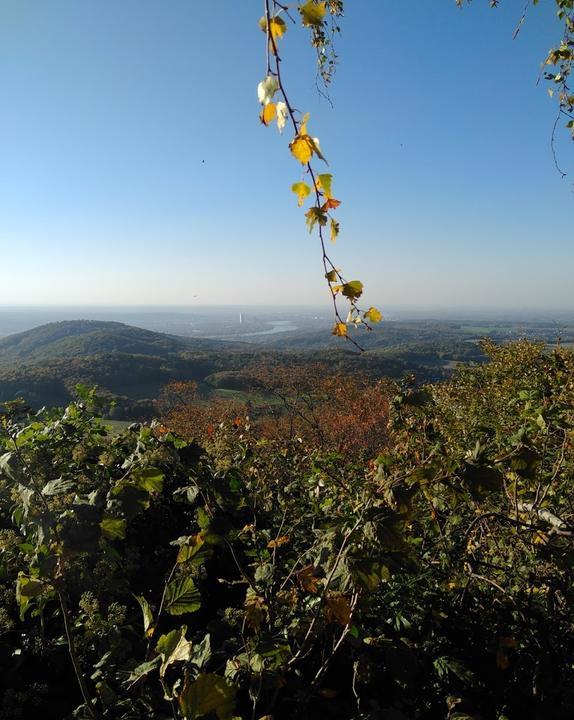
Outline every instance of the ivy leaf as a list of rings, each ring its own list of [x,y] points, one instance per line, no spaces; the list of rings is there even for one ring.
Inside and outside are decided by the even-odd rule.
[[[346,337],[347,335],[347,328],[346,324],[341,322],[337,322],[334,327],[332,333],[334,335],[340,337]]]
[[[301,13],[303,25],[308,27],[311,26],[322,26],[326,11],[326,2],[315,3],[313,0],[309,0],[306,4],[299,7],[299,12]]]
[[[355,280],[343,284],[342,290],[342,294],[349,299],[352,300],[358,299],[362,295],[363,289],[363,284],[360,280]]]
[[[165,610],[172,615],[180,615],[197,611],[201,606],[201,597],[199,591],[190,577],[182,577],[172,581],[167,587],[165,598]]]
[[[235,703],[236,689],[229,685],[224,678],[214,674],[200,674],[195,681],[190,683],[187,675],[179,700],[179,704],[185,720],[195,720],[215,713],[219,720],[232,720]]]
[[[261,114],[260,118],[262,123],[267,126],[276,116],[276,104],[270,101],[264,108]]]
[[[364,314],[364,318],[371,322],[376,323],[380,322],[383,318],[382,314],[379,310],[374,307],[370,307]]]
[[[301,207],[306,197],[311,193],[311,189],[306,183],[302,182],[298,182],[293,184],[291,188],[293,192],[297,195],[298,201],[298,206]]]
[[[290,144],[290,150],[293,155],[301,164],[306,165],[310,160],[313,154],[314,149],[312,144],[308,135],[297,135]]]

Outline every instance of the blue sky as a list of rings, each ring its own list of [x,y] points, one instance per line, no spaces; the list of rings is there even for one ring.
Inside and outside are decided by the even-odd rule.
[[[227,303],[328,304],[317,239],[309,235],[289,186],[302,176],[287,147],[289,137],[259,124],[256,85],[265,73],[264,36],[258,27],[261,1],[136,0],[3,0],[0,6],[0,232],[2,277],[0,304],[204,304]],[[499,10],[489,10],[487,0],[477,0],[461,11],[449,0],[348,0],[339,43],[340,66],[332,88],[333,109],[316,94],[312,51],[303,32],[292,27],[282,42],[285,80],[294,106],[311,113],[310,130],[318,136],[333,173],[342,231],[332,254],[349,279],[360,278],[366,285],[365,304],[425,306],[574,308],[572,276],[574,252],[568,220],[572,209],[572,145],[564,134],[558,145],[559,158],[571,175],[561,181],[548,148],[557,105],[537,81],[540,63],[561,32],[549,0],[532,10],[516,41],[511,36],[524,7],[523,0],[505,0]]]

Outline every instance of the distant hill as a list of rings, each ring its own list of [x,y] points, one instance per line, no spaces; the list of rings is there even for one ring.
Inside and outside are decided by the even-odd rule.
[[[154,414],[153,401],[168,383],[175,380],[193,380],[200,383],[212,373],[243,365],[244,361],[235,359],[242,349],[242,344],[214,340],[177,337],[150,331],[116,322],[79,320],[51,323],[0,339],[0,402],[20,397],[33,406],[60,406],[69,402],[78,383],[99,387],[100,392],[115,399],[117,404],[115,412],[118,417],[127,416],[132,418]],[[256,351],[250,348],[247,355],[252,356]]]
[[[74,358],[91,356],[97,354],[122,353],[163,357],[194,351],[219,350],[232,347],[239,347],[239,344],[213,340],[177,337],[150,331],[116,322],[85,320],[76,320],[51,323],[0,339],[0,364],[17,361],[33,362]]]

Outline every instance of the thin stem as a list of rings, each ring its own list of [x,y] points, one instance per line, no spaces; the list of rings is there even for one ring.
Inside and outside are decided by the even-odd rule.
[[[99,717],[93,706],[81,668],[77,653],[72,630],[70,623],[69,610],[64,594],[61,590],[57,590],[59,600],[63,618],[65,632],[70,656],[79,687],[86,707],[91,717],[95,720]]]

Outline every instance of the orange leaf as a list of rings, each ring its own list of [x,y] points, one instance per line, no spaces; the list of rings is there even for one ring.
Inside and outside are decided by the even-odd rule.
[[[290,541],[290,537],[288,535],[284,535],[277,538],[268,542],[267,547],[269,549],[274,549],[282,546]]]
[[[314,574],[315,569],[313,565],[307,565],[297,573],[297,578],[303,590],[312,594],[316,594],[318,589],[317,579]]]
[[[347,626],[351,618],[352,611],[348,600],[342,593],[332,593],[327,596],[325,611],[327,621],[331,623],[336,623],[342,626]]]
[[[338,322],[335,325],[332,332],[333,335],[341,337],[346,337],[347,333],[347,327],[345,323]]]
[[[263,597],[257,595],[250,589],[247,593],[244,606],[245,606],[245,621],[251,630],[258,631],[263,621],[265,620],[267,608]]]
[[[322,211],[326,211],[330,209],[336,209],[341,203],[341,201],[332,198],[328,198],[322,207]]]

